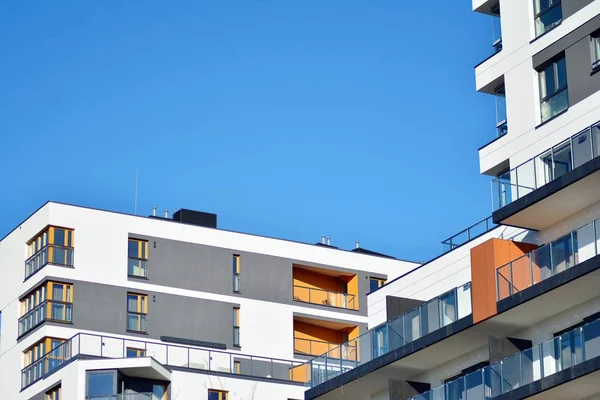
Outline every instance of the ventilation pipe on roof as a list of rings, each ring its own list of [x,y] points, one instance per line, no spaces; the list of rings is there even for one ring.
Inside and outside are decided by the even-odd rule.
[[[155,206],[153,206],[152,211],[152,216],[155,217],[156,217],[157,207]]]
[[[331,246],[331,237],[327,237],[327,245],[330,246]]]
[[[169,218],[169,213],[168,209],[165,209],[164,214],[164,218],[167,219]]]

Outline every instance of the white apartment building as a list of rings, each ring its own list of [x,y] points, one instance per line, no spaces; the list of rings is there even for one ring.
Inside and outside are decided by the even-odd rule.
[[[496,138],[479,149],[480,172],[491,177],[493,216],[443,242],[445,253],[368,294],[369,332],[340,346],[354,350],[351,354],[332,351],[308,362],[311,374],[305,400],[384,400],[583,399],[600,399],[600,156],[600,0],[473,0],[473,9],[495,26],[491,56],[475,68],[477,91],[496,96],[497,120],[487,130],[496,129]]]
[[[26,219],[0,241],[0,357],[0,399],[71,400],[172,400],[203,399],[214,400],[303,399],[307,378],[306,361],[364,333],[368,323],[366,294],[419,265],[359,248],[346,251],[334,247],[326,240],[313,245],[217,229],[216,215],[182,209],[171,217],[143,217],[58,203],[48,202]]]

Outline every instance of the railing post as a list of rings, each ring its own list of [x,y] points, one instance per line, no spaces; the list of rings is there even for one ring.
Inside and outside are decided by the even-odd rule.
[[[533,262],[533,260],[531,256],[529,257],[530,263],[530,286],[534,286],[532,285],[536,282],[534,282]],[[531,251],[529,254],[533,255],[533,253]]]
[[[513,285],[513,273],[512,262],[510,262],[509,265],[510,276],[509,289],[509,294],[512,296],[514,294]]]
[[[253,376],[254,376],[253,373],[253,358],[254,357],[250,356],[250,375]]]
[[[211,368],[211,362],[212,358],[211,351],[209,351],[208,354],[208,369],[209,371],[213,370]]]
[[[191,368],[190,357],[190,349],[188,346],[187,351],[187,362],[188,368]]]

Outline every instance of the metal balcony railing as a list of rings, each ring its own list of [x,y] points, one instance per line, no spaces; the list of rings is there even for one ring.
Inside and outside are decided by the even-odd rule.
[[[600,218],[587,224],[557,239],[538,248],[511,262],[500,267],[496,271],[497,295],[498,301],[508,297],[597,255],[600,247]]]
[[[332,343],[324,341],[300,338],[294,338],[294,353],[317,356],[328,353],[333,357],[349,360],[350,359],[355,359],[355,347],[351,344],[342,348],[339,343]]]
[[[104,395],[100,395],[86,396],[86,400],[163,400],[152,393],[132,393],[120,394]]]
[[[18,320],[18,333],[20,337],[48,319],[55,322],[63,322],[68,323],[72,322],[72,312],[73,304],[66,302],[50,300],[46,300],[41,303],[29,311]]]
[[[476,223],[464,230],[443,241],[442,242],[442,253],[449,252],[475,238],[497,227],[497,225],[493,223],[492,217],[491,216]]]
[[[83,333],[79,333],[31,364],[22,369],[22,388],[29,386],[53,373],[70,360],[83,356],[106,358],[127,358],[127,347],[144,350],[143,354],[166,366],[195,369],[287,381],[305,383],[308,372],[306,365],[300,362],[273,358],[211,350],[188,346],[172,345],[159,342],[146,341]]]
[[[326,306],[356,310],[355,295],[346,293],[341,293],[322,289],[312,288],[297,285],[293,285],[293,295],[294,301],[306,302],[308,303],[326,305]]]
[[[26,279],[47,265],[50,264],[73,267],[73,255],[74,249],[70,247],[66,247],[50,244],[49,244],[38,251],[25,261],[25,279]]]
[[[309,386],[313,387],[402,346],[452,323],[472,313],[471,296],[471,286],[470,282],[462,286],[451,290],[392,320],[378,326],[366,332],[355,339],[330,350],[326,353],[307,362],[310,372]],[[340,354],[350,354],[348,358],[340,357]]]
[[[586,361],[594,359],[600,356],[600,343],[597,339],[600,335],[600,320],[596,320],[554,338],[522,352],[513,355],[479,370],[451,381],[437,388],[413,397],[408,400],[483,400],[493,398],[552,375]]]
[[[596,123],[559,144],[492,180],[492,193],[493,209],[497,210],[526,195],[591,160],[600,154],[600,123]]]

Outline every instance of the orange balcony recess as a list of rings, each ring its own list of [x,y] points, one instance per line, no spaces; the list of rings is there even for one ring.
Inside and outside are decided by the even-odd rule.
[[[528,252],[535,249],[536,245],[525,243],[493,238],[471,249],[471,266],[472,284],[471,289],[473,309],[473,324],[489,318],[497,314],[497,302],[498,296],[497,289],[498,287],[501,291],[509,289],[501,285],[498,286],[496,280],[496,270],[514,260],[518,259]],[[527,282],[529,271],[524,269],[515,269],[513,273],[513,281],[517,286],[522,282]]]
[[[350,275],[338,271],[299,265],[293,265],[293,297],[294,301],[316,304],[353,310],[358,310],[358,275],[354,274]]]
[[[356,357],[356,350],[355,346],[348,346],[347,343],[356,343],[352,340],[359,336],[359,328],[358,326],[341,323],[301,317],[294,317],[294,353],[299,354],[317,356],[327,353],[328,357],[354,360]]]

